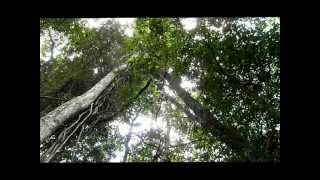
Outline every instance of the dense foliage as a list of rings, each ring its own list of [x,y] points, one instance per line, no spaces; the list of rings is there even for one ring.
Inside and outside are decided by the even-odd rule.
[[[194,161],[244,161],[243,157],[198,123],[198,118],[193,111],[187,108],[187,102],[180,98],[165,79],[165,73],[170,73],[175,81],[179,81],[181,86],[186,82],[191,82],[195,85],[191,88],[185,88],[187,92],[217,119],[223,126],[235,128],[256,150],[260,155],[259,160],[280,161],[280,24],[278,18],[197,18],[196,25],[192,30],[186,30],[180,18],[136,18],[132,37],[125,35],[124,30],[118,22],[111,19],[98,28],[88,28],[81,19],[40,19],[40,37],[43,41],[40,51],[41,74],[40,85],[40,115],[43,116],[65,102],[84,93],[116,67],[124,63],[128,64],[128,68],[118,74],[116,80],[101,94],[96,102],[102,108],[97,108],[98,114],[107,116],[108,121],[95,125],[98,116],[92,116],[82,127],[54,157],[51,161],[75,162],[79,161],[92,162],[108,162],[117,157],[125,162],[147,161],[152,162],[163,161],[167,162]],[[52,145],[57,136],[75,120],[70,120],[45,142],[41,145],[40,152],[41,156]],[[138,131],[148,121],[153,124],[160,123],[162,127],[154,127]],[[128,127],[124,135],[120,127]],[[53,52],[61,47],[58,53]],[[143,119],[145,115],[149,120]]]

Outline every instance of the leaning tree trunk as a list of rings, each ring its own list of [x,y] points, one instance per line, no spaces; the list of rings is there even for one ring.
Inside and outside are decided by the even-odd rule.
[[[91,103],[93,103],[95,100],[112,81],[116,76],[116,72],[124,69],[128,66],[125,64],[116,68],[108,74],[94,86],[92,88],[82,95],[74,98],[61,105],[41,118],[40,121],[40,143],[41,143],[47,138],[60,126],[67,120],[79,112],[89,107]]]
[[[87,127],[87,132],[84,134],[90,134],[94,127],[100,128],[105,126],[104,125],[118,115],[123,112],[148,88],[152,81],[151,77],[143,88],[132,98],[130,98],[126,104],[122,105],[116,110],[111,113],[104,111],[98,112],[99,107],[105,103],[106,94],[102,92],[96,99],[95,102],[92,102],[89,107],[85,110],[77,113],[78,120],[75,121],[69,126],[59,133],[59,134],[55,140],[45,152],[41,156],[40,160],[43,162],[50,162],[51,160],[60,150],[75,132],[82,126],[82,128],[78,136],[76,143],[78,142],[81,136],[85,124],[84,124],[87,119],[91,120],[91,123]],[[110,91],[106,91],[111,87],[111,91],[114,88],[113,85],[117,84],[120,78],[108,85],[108,87],[103,90],[110,94]],[[102,99],[102,104],[98,102]],[[96,105],[94,108],[94,104]]]
[[[235,129],[231,127],[228,127],[219,122],[213,115],[210,111],[206,109],[188,93],[183,89],[179,85],[180,80],[174,80],[169,73],[165,73],[164,77],[169,83],[171,88],[175,90],[180,98],[183,100],[187,107],[191,109],[198,118],[199,116],[199,123],[206,129],[223,142],[242,157],[250,161],[253,160],[258,160],[260,156],[258,154],[253,146]]]

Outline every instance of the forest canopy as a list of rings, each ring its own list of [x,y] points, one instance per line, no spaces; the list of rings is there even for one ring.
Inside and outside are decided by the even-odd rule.
[[[276,17],[204,17],[202,18],[100,18],[96,19],[68,18],[40,18],[40,162],[179,162],[280,161],[280,19]]]

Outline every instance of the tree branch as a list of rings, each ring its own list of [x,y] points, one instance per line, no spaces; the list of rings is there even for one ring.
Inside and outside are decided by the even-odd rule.
[[[49,96],[40,96],[40,98],[47,99],[58,100],[62,101],[66,101],[68,99],[63,99]]]

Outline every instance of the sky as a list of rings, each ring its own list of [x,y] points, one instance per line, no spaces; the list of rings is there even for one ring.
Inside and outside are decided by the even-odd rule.
[[[140,123],[141,125],[137,127],[133,127],[132,132],[133,134],[137,134],[148,131],[152,129],[160,129],[164,131],[165,133],[166,129],[166,121],[163,116],[159,115],[159,116],[156,121],[150,114],[146,115],[144,114],[140,114],[136,120],[135,123]],[[189,140],[185,137],[184,137],[180,134],[173,128],[171,128],[170,135],[170,145],[175,145],[176,142],[180,139],[184,143],[189,142]],[[119,121],[115,121],[111,124],[118,126],[119,130],[119,133],[123,136],[127,135],[129,131],[130,126],[127,124]],[[180,86],[190,92],[192,91],[190,90],[196,87],[196,83],[189,80],[185,77],[182,77],[181,83]],[[123,151],[118,152],[120,151],[115,152],[116,156],[116,157],[110,160],[110,162],[121,162],[122,159],[124,155],[124,148]],[[164,86],[164,91],[168,94],[173,97],[176,97],[176,95],[168,86]],[[128,146],[138,143],[138,139],[133,137]]]
[[[94,28],[98,28],[102,26],[103,24],[109,20],[113,19],[121,24],[124,31],[125,35],[132,37],[133,35],[134,23],[136,18],[86,18],[81,20],[87,27]],[[181,22],[183,26],[183,27],[186,31],[190,31],[196,27],[197,19],[198,18],[181,18]],[[57,46],[54,50],[54,58],[59,53],[63,46],[67,44],[68,40],[65,38],[63,38],[62,44]],[[44,44],[44,40],[48,40],[48,36],[44,36],[40,38],[40,48]],[[274,22],[280,23],[280,19],[278,18],[270,18],[271,21],[276,21]],[[248,22],[243,22],[247,27],[251,28],[254,26]],[[209,28],[213,30],[220,31],[221,33],[221,29],[215,28],[213,25]],[[45,61],[49,60],[49,55],[43,57],[41,54],[41,58],[45,60]],[[196,39],[201,39],[201,37],[197,36]],[[267,26],[270,27],[272,26]]]
[[[132,128],[132,137],[130,141],[129,146],[133,145],[139,142],[139,139],[134,135],[137,135],[141,133],[150,131],[152,129],[160,129],[166,132],[166,121],[163,116],[159,116],[156,120],[149,114],[148,115],[142,114],[140,114],[136,120],[135,123],[139,123],[140,125]],[[179,133],[172,127],[170,131],[170,145],[174,145],[178,142],[179,138],[181,140],[185,140],[185,142],[188,142],[186,136],[183,136]],[[121,136],[125,136],[129,133],[129,129],[131,127],[127,124],[118,120],[111,122],[111,124],[118,127],[119,128],[119,132]],[[124,154],[124,148],[123,151],[119,151],[115,152],[116,156],[116,157],[110,160],[110,162],[121,162],[122,159]]]
[[[188,31],[189,31],[195,28],[197,24],[196,25],[197,21],[197,18],[182,18],[181,22],[183,26],[184,29]]]
[[[133,34],[133,27],[135,19],[136,18],[113,18],[114,20],[118,22],[123,26],[125,31],[124,30],[125,35],[129,36],[130,38]],[[86,18],[88,19],[83,19],[82,22],[84,22],[88,27],[93,28],[98,28],[102,26],[104,24],[102,23],[108,22],[106,21],[113,19],[111,18],[89,18],[91,19]]]
[[[133,28],[135,20],[135,18],[113,18],[115,21],[119,22],[120,24],[124,26],[125,34],[130,37],[133,35]],[[111,19],[113,19],[111,18],[93,18],[89,19],[83,19],[83,21],[88,27],[93,28],[99,28],[105,22]],[[189,31],[195,28],[196,26],[196,22],[197,18],[182,18],[181,22],[185,30]]]

